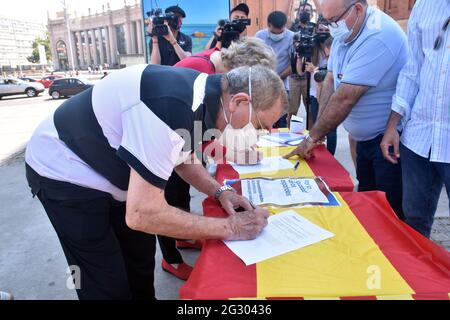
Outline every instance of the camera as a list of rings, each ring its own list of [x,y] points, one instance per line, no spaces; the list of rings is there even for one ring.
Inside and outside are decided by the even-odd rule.
[[[251,19],[237,19],[232,21],[226,20],[220,20],[218,24],[222,33],[218,40],[222,42],[222,47],[227,48],[230,46],[233,41],[239,40],[240,35],[246,28],[246,27],[251,25]]]
[[[151,36],[163,36],[168,35],[169,32],[168,27],[165,23],[166,21],[170,24],[178,24],[178,20],[179,18],[173,13],[169,13],[163,14],[162,9],[158,8],[156,8],[146,13],[148,17],[152,20],[153,26],[153,28]]]
[[[294,46],[295,50],[299,57],[307,59],[311,59],[314,54],[314,49],[320,45],[320,44],[325,42],[330,36],[330,32],[318,32],[313,28],[304,31],[300,31],[294,35]]]
[[[314,80],[318,83],[320,83],[324,81],[327,75],[328,71],[327,67],[322,67],[318,69],[318,70],[314,75]]]

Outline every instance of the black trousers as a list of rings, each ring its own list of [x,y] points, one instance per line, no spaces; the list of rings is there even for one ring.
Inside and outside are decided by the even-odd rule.
[[[384,159],[380,146],[383,136],[384,135],[379,135],[379,136],[369,141],[359,142],[357,144],[357,178],[359,182],[359,192],[379,190],[385,192],[388,201],[395,212],[400,219],[404,220],[402,201],[402,178],[401,161],[396,165],[393,164]]]
[[[44,208],[57,234],[69,266],[77,266],[80,271],[80,288],[76,290],[80,300],[115,299],[130,299],[147,300],[155,298],[154,283],[155,248],[156,242],[155,236],[131,230],[125,223],[125,203],[114,200],[109,194],[99,191],[49,179],[39,176],[32,168],[26,165],[26,171],[27,179],[33,195],[38,197]]]
[[[185,211],[190,212],[190,201],[191,199],[189,189],[190,191],[190,185],[187,183],[174,171],[168,181],[166,185],[165,192],[165,198],[169,205],[180,209]],[[172,238],[164,236],[158,236],[158,240],[164,260],[165,260],[170,264],[179,264],[183,262],[183,259],[180,253],[176,247],[176,240]]]

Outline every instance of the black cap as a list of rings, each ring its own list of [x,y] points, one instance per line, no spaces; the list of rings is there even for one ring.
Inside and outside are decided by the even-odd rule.
[[[186,16],[185,11],[180,7],[177,5],[175,6],[173,6],[166,8],[165,13],[167,13],[171,12],[180,14],[183,17],[181,18],[185,18]]]
[[[250,11],[248,5],[244,3],[241,3],[239,4],[231,10],[230,14],[234,12],[235,11],[241,11],[245,13],[246,15],[247,16],[248,16]]]

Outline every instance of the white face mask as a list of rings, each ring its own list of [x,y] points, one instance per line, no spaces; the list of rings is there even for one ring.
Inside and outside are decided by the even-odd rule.
[[[251,121],[253,109],[252,107],[251,72],[251,66],[249,69],[249,119],[248,124],[243,127],[244,128],[237,129],[232,126],[232,122],[233,114],[231,114],[229,122],[226,114],[223,102],[222,100],[222,106],[225,120],[227,124],[219,140],[222,145],[226,147],[227,151],[226,157],[228,161],[234,162],[238,164],[247,164],[253,162],[246,158],[246,153],[248,156],[248,151],[253,149],[258,141],[258,132]]]
[[[358,22],[359,16],[358,16],[356,21],[351,30],[347,27],[346,20],[346,19],[340,20],[342,21],[337,22],[338,27],[334,27],[330,24],[329,29],[331,35],[334,39],[335,40],[340,41],[342,42],[347,40],[349,36],[353,33],[354,27]],[[353,6],[352,10],[352,12],[354,8]]]
[[[275,42],[279,42],[283,40],[285,36],[285,32],[279,33],[281,34],[275,34],[271,32],[269,32],[269,38]]]

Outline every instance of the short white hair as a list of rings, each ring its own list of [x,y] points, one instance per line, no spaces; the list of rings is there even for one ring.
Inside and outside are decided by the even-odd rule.
[[[239,41],[232,42],[229,48],[223,48],[221,51],[221,56],[224,66],[229,70],[231,70],[238,67],[247,66],[261,65],[271,69],[275,70],[277,64],[276,55],[273,49],[262,41],[261,39],[254,37],[246,37]]]
[[[232,95],[239,93],[249,93],[249,74],[251,68],[252,96],[252,102],[254,110],[265,110],[269,109],[281,98],[285,108],[287,105],[287,96],[283,82],[277,73],[271,69],[260,65],[256,65],[252,67],[239,67],[229,72],[224,76],[223,89]]]

